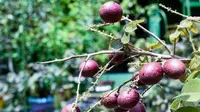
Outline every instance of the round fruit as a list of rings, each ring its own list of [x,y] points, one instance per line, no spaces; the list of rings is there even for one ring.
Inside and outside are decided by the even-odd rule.
[[[128,112],[128,110],[127,109],[123,109],[123,108],[118,107],[113,110],[116,112]]]
[[[129,109],[133,107],[139,102],[140,96],[136,89],[128,88],[130,89],[127,89],[121,92],[118,97],[117,100],[118,106],[121,108],[125,109]]]
[[[79,70],[80,72],[83,67],[82,76],[87,77],[92,77],[98,72],[99,68],[98,64],[94,61],[92,60],[87,60],[86,65],[85,62],[85,61],[81,63],[79,67]],[[85,65],[85,67],[83,66]]]
[[[146,64],[140,69],[139,74],[139,78],[142,83],[146,85],[152,85],[157,83],[162,79],[163,75],[163,71],[161,66],[160,63],[155,62],[151,62],[151,63]]]
[[[123,62],[124,58],[124,54],[120,54],[116,53],[118,54],[114,53],[110,53],[112,54],[108,54],[110,60],[113,60],[111,62],[115,64]]]
[[[170,59],[166,61],[163,66],[163,69],[165,73],[169,78],[174,79],[178,79],[182,76],[185,75],[186,69],[185,64],[181,61],[178,59]]]
[[[141,102],[139,102],[136,106],[130,109],[129,112],[146,112],[145,105]]]
[[[111,93],[109,96],[103,98],[102,103],[101,101],[102,105],[103,105],[108,108],[116,108],[117,106],[117,97],[116,92]]]
[[[61,112],[72,112],[73,108],[73,104],[69,104],[63,107]],[[75,112],[81,112],[79,107],[76,107],[74,111]]]
[[[100,16],[105,23],[113,23],[117,22],[121,20],[123,11],[122,10],[121,6],[119,4],[115,2],[110,1],[105,3],[104,3],[100,9]]]

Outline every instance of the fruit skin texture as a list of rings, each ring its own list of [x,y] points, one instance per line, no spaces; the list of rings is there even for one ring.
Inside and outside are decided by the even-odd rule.
[[[111,93],[109,96],[103,98],[102,103],[101,101],[102,105],[103,105],[108,108],[116,108],[117,106],[117,96],[116,92]]]
[[[145,105],[141,102],[139,102],[136,106],[130,109],[129,112],[146,112]]]
[[[64,106],[61,112],[71,112],[73,108],[73,104],[69,104],[65,106]],[[81,112],[80,108],[78,107],[77,106],[74,112]]]
[[[113,110],[116,112],[128,112],[128,110],[127,109],[123,109],[119,107],[118,107]]]
[[[114,53],[109,53],[111,54],[108,54],[110,61],[112,59],[111,63],[112,62],[114,64],[120,63],[123,62],[124,58],[124,54],[120,54],[116,53],[118,54]]]
[[[98,64],[94,61],[92,60],[87,60],[85,67],[84,68],[85,61],[82,62],[79,67],[79,70],[80,72],[83,67],[82,76],[87,77],[92,77],[98,72],[99,68]]]
[[[140,96],[136,89],[128,88],[130,89],[127,89],[123,91],[120,93],[119,94],[117,101],[119,107],[125,109],[129,109],[133,107],[139,102]]]
[[[174,79],[178,79],[184,75],[185,75],[186,69],[185,64],[181,61],[178,59],[170,59],[166,61],[163,65],[163,69],[165,73],[169,78]]]
[[[160,63],[155,62],[151,62],[151,63],[146,64],[140,69],[139,74],[139,78],[142,83],[146,85],[152,85],[157,83],[161,80],[163,76],[163,72],[162,67],[160,64]]]
[[[100,16],[105,23],[113,23],[117,22],[121,20],[123,11],[121,7],[118,3],[110,1],[105,3],[104,3],[100,9],[99,11],[100,15]]]

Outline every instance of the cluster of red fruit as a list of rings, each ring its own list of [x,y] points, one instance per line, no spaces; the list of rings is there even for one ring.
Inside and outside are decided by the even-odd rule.
[[[164,75],[164,74],[170,78],[174,79],[178,79],[183,76],[185,75],[186,69],[186,68],[183,62],[177,59],[169,59],[164,62],[163,66],[158,62],[153,62],[146,64],[141,68],[139,72],[137,72],[139,77],[138,83],[142,83],[144,85],[152,85],[157,83],[161,80]],[[119,92],[121,93],[114,92],[109,95],[105,97],[103,97],[101,104],[108,108],[115,108],[115,112],[144,112],[146,111],[145,106],[140,99],[140,95],[136,89],[132,88],[129,88],[122,91]],[[105,23],[113,23],[117,22],[121,20],[123,11],[119,4],[118,4],[114,2],[107,2],[102,5],[102,6],[100,10],[100,15],[102,19]],[[83,70],[82,71],[82,76],[85,77],[93,77],[99,70],[99,65],[93,60],[89,60],[82,62],[79,67],[79,71]],[[111,53],[110,55],[109,53],[109,58],[113,64],[117,64],[120,63],[124,61],[124,54],[119,54]],[[73,106],[74,105],[70,104],[65,106],[62,110],[62,112],[71,112]],[[80,112],[80,111],[79,107],[76,107],[74,111],[75,112]]]
[[[101,103],[107,108],[114,108],[115,112],[145,112],[145,106],[140,100],[140,96],[136,89],[130,88],[124,90],[118,94],[115,92],[112,93],[106,97],[104,97]]]
[[[157,62],[152,62],[144,65],[140,70],[140,71],[136,73],[135,75],[138,73],[139,77],[139,82],[145,85],[152,85],[157,83],[162,79],[163,75],[164,74],[170,78],[174,79],[178,79],[185,75],[186,69],[186,68],[183,62],[177,59],[169,59],[164,62],[163,66],[161,66],[161,64]],[[144,104],[140,101],[140,96],[136,89],[132,88],[130,88],[123,91],[118,94],[117,93],[113,93],[104,98],[103,97],[102,103],[105,107],[110,108],[115,108],[116,112],[145,112],[145,108]],[[118,111],[119,110],[121,111]]]

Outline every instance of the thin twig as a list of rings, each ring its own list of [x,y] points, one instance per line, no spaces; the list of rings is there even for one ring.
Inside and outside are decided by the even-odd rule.
[[[76,55],[75,55],[61,59],[57,59],[49,61],[41,62],[38,63],[45,64],[57,62],[61,62],[73,59],[77,58],[88,57],[86,56],[90,55],[90,57],[97,55],[103,54],[116,53],[125,53],[123,51],[119,51],[107,50],[103,50],[101,51],[88,54]]]
[[[92,106],[92,107],[88,108],[90,109],[86,111],[89,112],[98,105],[102,104],[101,103],[101,100],[100,100],[97,102],[93,105]]]
[[[138,74],[135,74],[132,78],[126,81],[118,87],[117,93],[119,93],[121,88],[122,87],[131,81],[135,80],[137,78]]]
[[[126,53],[123,51],[119,51],[107,50],[103,50],[101,51],[88,54],[76,55],[75,55],[61,59],[57,59],[44,62],[40,62],[38,63],[45,64],[57,62],[61,62],[77,58],[88,57],[86,56],[90,55],[90,57],[97,55],[103,54],[116,53]],[[161,54],[151,52],[147,51],[139,51],[134,50],[130,51],[130,54],[133,55],[146,55],[156,57],[158,57],[162,59],[166,59],[175,58],[173,57],[181,59],[182,60],[188,61],[191,60],[186,58],[182,58],[178,56],[176,56],[172,57],[171,55]]]
[[[152,85],[150,86],[144,90],[141,94],[141,96],[142,96],[154,86],[155,85]]]
[[[97,102],[91,107],[90,108],[90,109],[86,111],[89,112],[95,107],[98,105],[100,105],[102,100],[103,100],[103,98],[101,99]],[[105,97],[106,97],[113,93],[114,92],[119,88],[117,87],[115,88],[109,92],[109,93],[104,96]]]
[[[119,90],[120,86],[121,88],[123,84],[124,87],[125,84],[124,83],[119,86],[110,91],[109,93],[104,96],[105,97],[109,96],[111,94],[117,90]],[[91,107],[90,108],[90,109],[86,111],[89,112],[95,107],[100,104],[103,99],[104,98],[101,99],[97,102]],[[125,82],[129,81],[130,82],[129,80],[125,81]],[[126,82],[126,84],[127,84],[127,83]]]
[[[173,44],[173,56],[175,56],[176,48],[176,38],[175,41]]]
[[[160,4],[158,5],[170,12],[178,15],[183,17],[188,18],[190,16],[185,15],[173,10],[169,7],[164,6],[166,5]]]
[[[106,33],[104,33],[104,32],[94,28],[89,27],[89,30],[96,32],[100,34],[108,37],[112,39],[116,39],[116,37],[115,37],[110,34],[110,35]]]
[[[95,89],[95,87],[98,83],[98,82],[101,77],[106,71],[106,70],[109,65],[111,61],[109,61],[102,69],[101,73],[98,75],[97,76],[97,77],[94,83],[93,84],[83,96],[82,94],[82,97],[78,100],[81,101],[82,101],[82,99],[86,98],[89,94],[94,87]]]
[[[91,28],[98,27],[96,28],[106,26],[113,24],[114,23],[104,23],[102,24],[95,24],[85,27],[87,28]]]
[[[192,46],[194,52],[195,50],[196,52],[196,49],[192,38],[192,34],[190,33],[188,29],[186,29],[189,34],[189,40]]]
[[[185,15],[180,13],[175,10],[173,10],[169,7],[164,6],[166,5],[160,4],[158,5],[170,12],[176,14],[185,18],[188,20],[200,23],[200,17],[194,17]]]
[[[81,81],[82,72],[86,65],[87,61],[90,57],[89,55],[85,60],[84,66],[82,67],[79,73],[78,80],[78,82],[76,94],[76,99],[73,107],[72,112],[74,112],[76,107],[77,107],[78,103],[77,105],[79,97],[79,93]]]
[[[139,24],[136,25],[147,33],[154,37],[157,41],[163,45],[170,54],[171,56],[172,54],[172,52],[164,42],[158,37],[153,33],[149,31],[141,25]],[[122,17],[125,19],[123,20],[128,20],[129,22],[133,21],[127,17]]]

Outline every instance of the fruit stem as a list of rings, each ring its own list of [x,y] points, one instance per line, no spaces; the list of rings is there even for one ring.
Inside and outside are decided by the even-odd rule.
[[[142,97],[147,91],[151,89],[154,85],[152,85],[150,86],[144,90],[141,94]]]
[[[100,70],[101,71],[96,73],[97,77],[96,75],[96,79],[92,86],[89,88],[85,95],[82,95],[82,97],[79,97],[81,98],[77,101],[82,101],[82,99],[87,97],[93,88],[98,84],[99,80],[103,74],[107,71],[107,68],[110,64],[112,60],[111,60]],[[97,75],[97,74],[98,74],[99,75]]]
[[[175,56],[176,48],[176,38],[175,41],[173,45],[173,56]]]
[[[196,50],[192,37],[192,36],[188,29],[186,29],[189,34],[189,40],[192,46],[193,51],[197,51]]]
[[[78,82],[76,94],[76,99],[73,106],[72,112],[74,112],[78,104],[79,94],[80,86],[81,82],[81,78],[83,70],[85,67],[87,62],[90,57],[90,56],[89,54],[85,60],[84,66],[81,68],[78,78]]]
[[[172,52],[164,42],[158,37],[153,33],[149,31],[141,25],[139,24],[136,25],[147,33],[154,37],[154,38],[164,46],[169,53],[171,56],[172,54]],[[133,21],[127,17],[122,17],[125,19],[123,20],[128,20],[129,22]]]
[[[133,76],[134,77],[126,81],[118,87],[117,93],[119,94],[120,90],[123,86],[131,81],[135,80],[137,78],[138,74],[136,74]]]

